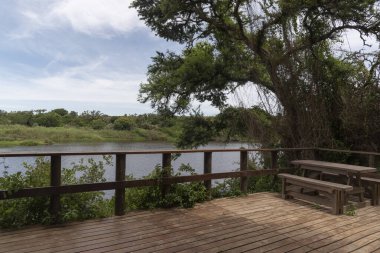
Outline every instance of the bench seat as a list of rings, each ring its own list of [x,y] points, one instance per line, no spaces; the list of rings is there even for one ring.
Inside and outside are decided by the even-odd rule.
[[[303,177],[285,173],[278,174],[278,177],[282,178],[282,197],[285,199],[292,197],[299,199],[301,199],[319,204],[332,207],[332,214],[339,214],[343,213],[343,207],[347,202],[347,196],[348,192],[352,191],[353,187],[349,185],[345,185],[331,182],[308,178]],[[299,190],[305,188],[317,191],[322,194],[319,196],[312,196],[305,194],[302,190],[296,191],[293,186],[297,186]]]

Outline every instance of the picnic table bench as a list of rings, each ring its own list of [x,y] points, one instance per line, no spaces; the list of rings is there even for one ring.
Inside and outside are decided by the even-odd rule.
[[[371,194],[373,199],[372,204],[379,204],[380,188],[380,179],[374,179],[366,177],[362,178],[363,175],[368,175],[371,173],[376,172],[376,168],[361,166],[312,160],[293,160],[291,164],[298,166],[302,169],[302,176],[298,176],[289,174],[279,174],[279,177],[282,178],[282,195],[284,199],[292,197],[323,205],[332,207],[332,213],[337,214],[343,213],[343,208],[348,202],[348,196],[350,195],[359,194],[359,204],[364,205],[364,191],[363,182],[370,182],[372,186]],[[337,179],[343,179],[342,183],[328,181],[324,181],[323,175],[333,176]],[[319,172],[318,179],[311,178],[307,177],[312,172]],[[304,190],[309,190],[309,192],[305,192]]]
[[[349,193],[352,195],[356,194],[359,195],[359,202],[364,202],[364,190],[362,176],[368,175],[368,173],[376,172],[376,168],[363,166],[345,164],[328,162],[323,161],[309,160],[295,160],[290,163],[298,166],[303,170],[303,176],[306,176],[306,171],[316,171],[321,173],[331,174],[339,176],[345,176],[345,184],[353,186],[353,190]]]
[[[346,185],[330,182],[314,179],[283,173],[278,175],[282,180],[282,196],[285,200],[290,197],[298,198],[315,203],[327,206],[332,206],[332,214],[339,214],[343,213],[343,208],[347,201],[347,193],[353,189],[353,187],[349,185]],[[324,198],[318,198],[314,196],[307,195],[299,191],[299,188],[306,188],[310,189],[315,190],[323,194]],[[298,188],[292,187],[297,186]]]

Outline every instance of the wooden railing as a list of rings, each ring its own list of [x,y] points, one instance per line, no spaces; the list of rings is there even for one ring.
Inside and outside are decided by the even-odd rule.
[[[20,189],[14,192],[9,192],[4,190],[0,190],[0,200],[28,197],[43,196],[50,196],[50,211],[53,217],[58,217],[60,209],[60,195],[63,194],[109,190],[115,190],[115,215],[123,215],[125,208],[125,188],[152,186],[160,186],[163,195],[168,193],[171,184],[188,182],[203,181],[207,190],[211,189],[211,179],[240,178],[241,182],[241,191],[246,194],[248,178],[253,176],[274,175],[279,174],[278,163],[279,152],[295,152],[296,156],[301,157],[302,152],[312,154],[313,159],[318,159],[320,152],[337,152],[364,155],[368,156],[368,164],[374,166],[376,156],[380,156],[380,153],[331,149],[319,148],[279,148],[277,149],[223,149],[181,150],[164,150],[142,151],[121,151],[99,152],[18,152],[0,153],[0,157],[50,157],[51,161],[50,186],[44,187]],[[89,155],[115,155],[116,159],[115,168],[115,181],[98,183],[71,185],[61,185],[61,161],[62,156],[86,156]],[[127,159],[127,155],[148,155],[150,154],[161,154],[164,176],[161,180],[153,179],[125,180]],[[180,153],[204,153],[204,174],[184,176],[170,176],[169,171],[171,167],[172,155]],[[218,152],[240,152],[240,170],[236,171],[216,173],[212,173],[212,154]],[[248,152],[253,152],[270,153],[270,165],[268,169],[248,170]],[[286,171],[292,169],[284,169],[280,172]]]
[[[50,186],[44,187],[20,189],[14,192],[9,192],[4,190],[0,190],[0,200],[28,197],[43,196],[50,196],[50,211],[53,217],[58,217],[60,209],[60,195],[62,194],[109,190],[115,190],[115,215],[123,215],[125,208],[125,188],[152,186],[160,186],[163,195],[168,194],[171,184],[198,181],[203,181],[207,190],[211,190],[211,179],[241,178],[241,191],[245,193],[247,189],[248,178],[253,176],[270,175],[274,175],[278,173],[278,152],[300,152],[312,149],[304,148],[289,148],[287,149],[234,149],[190,150],[164,150],[142,151],[121,151],[99,152],[18,152],[0,153],[0,157],[50,157],[51,161]],[[61,164],[62,156],[89,156],[99,155],[115,155],[116,159],[115,164],[115,181],[98,183],[70,185],[61,185]],[[154,179],[125,180],[127,159],[127,155],[149,155],[151,154],[162,154],[162,160],[163,178],[159,180]],[[178,154],[181,153],[204,153],[204,174],[183,176],[170,176],[170,171],[172,159],[172,154]],[[240,170],[236,171],[216,173],[212,173],[212,154],[218,152],[240,152]],[[271,160],[269,168],[257,170],[248,170],[248,152],[259,152],[270,153]]]
[[[354,155],[358,155],[366,158],[368,162],[368,163],[364,165],[368,165],[370,167],[376,167],[376,157],[380,157],[380,153],[376,152],[357,151],[349,150],[330,149],[328,148],[314,148],[314,158],[318,160],[320,157],[321,152],[334,153],[338,153]]]

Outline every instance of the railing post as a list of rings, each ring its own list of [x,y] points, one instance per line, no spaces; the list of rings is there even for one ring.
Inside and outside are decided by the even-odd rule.
[[[207,174],[212,173],[212,152],[204,152],[204,174]],[[209,197],[211,197],[211,180],[205,180],[204,183],[206,189],[208,193]]]
[[[163,153],[162,156],[162,175],[165,179],[165,177],[170,177],[171,173],[171,153]],[[170,185],[163,183],[162,186],[162,191],[161,191],[163,199],[169,192],[170,190]]]
[[[115,215],[120,216],[125,214],[125,187],[117,187],[115,190]],[[116,157],[116,162],[115,181],[117,182],[121,182],[125,181],[126,165],[126,155],[124,154],[117,154]]]
[[[368,160],[368,166],[371,167],[375,167],[375,155],[369,155]]]
[[[271,169],[275,169],[278,168],[278,152],[277,150],[273,150],[272,152],[271,150]]]
[[[241,150],[243,151],[240,151],[240,171],[243,172],[247,170],[248,168],[248,153],[249,152]],[[241,192],[243,193],[247,193],[248,184],[248,180],[247,176],[241,176],[241,185],[240,183],[241,188]]]
[[[61,186],[61,156],[59,155],[52,155],[51,158],[51,165],[50,170],[51,168],[50,179],[50,185],[53,186]],[[52,222],[57,224],[60,220],[60,211],[61,207],[60,202],[60,195],[58,194],[54,194],[50,196],[50,213],[52,217]]]

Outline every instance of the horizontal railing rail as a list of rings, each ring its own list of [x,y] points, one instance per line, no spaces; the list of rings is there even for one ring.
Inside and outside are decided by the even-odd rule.
[[[380,153],[376,152],[361,151],[347,150],[336,149],[324,148],[314,148],[314,156],[315,158],[319,157],[319,153],[322,152],[342,153],[348,154],[355,155],[367,156],[368,162],[367,166],[368,165],[370,167],[375,167],[376,163],[376,157],[379,156],[380,158]]]
[[[240,183],[241,191],[246,193],[248,185],[248,178],[253,176],[274,175],[280,173],[278,163],[279,152],[295,152],[298,154],[305,151],[312,155],[314,159],[318,159],[318,152],[332,152],[349,153],[363,155],[368,155],[369,165],[374,165],[375,161],[375,156],[380,156],[380,153],[321,148],[251,148],[243,149],[208,149],[186,150],[147,150],[127,151],[123,150],[111,151],[58,152],[6,152],[0,153],[0,157],[50,157],[51,162],[50,171],[50,185],[45,187],[28,188],[20,189],[13,191],[0,190],[0,200],[4,200],[25,197],[50,196],[50,211],[53,217],[58,218],[60,209],[60,195],[63,194],[109,190],[115,190],[115,215],[123,215],[125,207],[125,189],[135,187],[160,186],[162,195],[168,194],[171,184],[189,182],[203,181],[208,191],[211,191],[211,180],[215,179],[234,178],[240,178]],[[62,185],[61,178],[62,168],[61,161],[63,156],[93,156],[96,155],[116,155],[115,168],[115,181],[111,182],[70,185]],[[129,155],[150,155],[152,154],[162,154],[162,160],[161,164],[163,171],[163,178],[157,179],[148,179],[126,180],[126,157]],[[204,153],[204,159],[203,174],[183,176],[171,176],[169,172],[171,167],[172,158],[172,154],[184,154],[187,153]],[[219,152],[240,152],[240,166],[239,171],[212,173],[212,154]],[[253,152],[270,153],[270,164],[267,169],[248,170],[248,152]],[[281,172],[288,172],[292,169],[281,169]]]
[[[129,188],[151,186],[159,186],[160,183],[167,184],[202,181],[215,179],[234,178],[255,176],[274,175],[278,174],[278,169],[263,169],[261,170],[254,170],[231,172],[214,173],[198,175],[182,176],[176,176],[160,179],[144,179],[132,180],[117,182],[108,182],[94,183],[71,185],[52,186],[44,187],[27,188],[18,190],[16,192],[0,191],[0,200],[28,197],[45,196],[57,194],[62,194],[86,192],[96,191],[111,190],[118,188]],[[281,172],[291,171],[294,169],[281,169]]]
[[[220,152],[238,152],[242,150],[247,151],[265,152],[288,151],[296,151],[313,150],[316,148],[249,148],[245,149],[201,149],[179,150],[143,150],[127,151],[123,150],[107,151],[94,151],[72,152],[68,151],[58,152],[47,152],[43,151],[37,152],[27,152],[23,151],[7,152],[1,152],[0,157],[17,157],[52,156],[60,155],[63,156],[74,156],[97,155],[131,155],[154,154],[158,154],[169,153],[173,154],[190,153]]]
[[[203,181],[209,193],[211,189],[211,180],[215,179],[234,178],[240,178],[241,182],[241,191],[245,193],[247,189],[248,178],[253,176],[268,175],[275,175],[279,173],[278,168],[278,152],[301,152],[307,150],[312,152],[313,148],[283,148],[269,149],[251,148],[245,149],[208,149],[186,150],[153,150],[127,151],[123,150],[113,151],[58,152],[10,152],[0,153],[0,157],[50,157],[51,164],[50,169],[50,185],[45,187],[40,187],[19,189],[15,191],[0,190],[0,200],[4,200],[25,197],[50,196],[50,211],[53,217],[58,218],[60,209],[60,195],[62,194],[109,190],[115,190],[115,215],[123,215],[125,207],[125,189],[135,187],[160,186],[163,196],[169,192],[171,184],[190,182]],[[116,155],[115,168],[115,181],[109,182],[69,185],[61,185],[61,178],[62,168],[61,161],[63,156],[93,156],[96,155]],[[162,154],[162,159],[161,166],[163,170],[163,177],[159,179],[148,179],[126,180],[126,157],[129,155],[149,155],[151,154]],[[172,154],[184,154],[187,153],[204,153],[204,173],[199,175],[177,176],[171,176],[169,172],[171,168]],[[240,152],[240,170],[236,171],[216,173],[212,173],[212,154],[218,152]],[[248,170],[248,152],[259,152],[270,153],[271,162],[269,168],[257,170]]]

